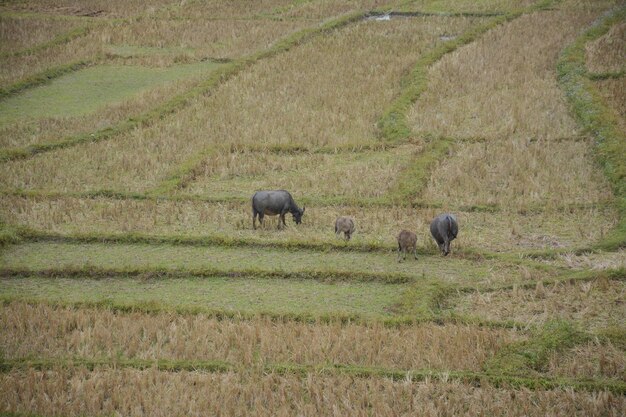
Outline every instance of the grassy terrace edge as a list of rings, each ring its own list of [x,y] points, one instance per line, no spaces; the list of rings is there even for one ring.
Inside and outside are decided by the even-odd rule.
[[[0,59],[8,57],[18,57],[35,53],[51,47],[67,43],[77,38],[88,35],[91,26],[81,26],[60,34],[50,40],[28,48],[12,52],[8,52],[0,54]]]
[[[557,64],[557,71],[559,83],[564,91],[574,114],[583,128],[590,133],[595,140],[594,150],[598,161],[611,185],[615,196],[615,202],[620,218],[618,225],[602,242],[595,244],[597,248],[608,250],[615,250],[626,247],[626,157],[626,137],[619,126],[616,114],[607,106],[592,82],[592,77],[586,68],[585,47],[586,43],[594,40],[605,34],[614,25],[626,19],[626,6],[622,6],[603,18],[577,38],[574,42],[563,50]]]
[[[48,83],[53,79],[69,73],[77,71],[88,66],[93,65],[101,59],[101,57],[96,57],[89,60],[81,60],[53,67],[23,79],[12,85],[5,88],[0,88],[0,100],[30,88]],[[28,148],[16,148],[14,149],[4,149],[0,150],[0,162],[27,157],[29,154]]]
[[[258,365],[261,373],[273,373],[281,375],[293,374],[305,377],[310,374],[335,375],[346,375],[361,378],[387,378],[397,381],[419,382],[428,379],[432,379],[444,382],[451,379],[457,380],[477,386],[488,384],[498,387],[526,388],[532,390],[572,389],[578,391],[609,391],[619,394],[626,394],[626,382],[602,379],[586,379],[539,377],[527,377],[496,374],[485,372],[432,370],[428,369],[406,370],[338,364],[309,365],[288,363]],[[82,367],[91,370],[102,368],[116,368],[153,369],[166,372],[195,371],[214,372],[235,372],[239,370],[236,365],[227,362],[215,361],[166,360],[116,359],[90,359],[76,358],[74,359],[21,359],[0,361],[0,372],[7,373],[14,369],[25,369],[50,370],[77,367]]]

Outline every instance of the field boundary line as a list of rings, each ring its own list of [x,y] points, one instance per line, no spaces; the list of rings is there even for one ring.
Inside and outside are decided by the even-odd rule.
[[[387,328],[400,328],[426,324],[447,325],[445,324],[466,325],[494,329],[512,329],[525,332],[529,326],[509,320],[504,321],[489,320],[473,317],[445,315],[424,317],[409,316],[405,314],[397,314],[389,316],[370,316],[359,313],[344,313],[340,312],[311,314],[307,313],[260,311],[253,312],[210,308],[194,306],[170,306],[151,301],[130,303],[116,302],[110,299],[95,301],[73,301],[53,300],[31,297],[10,296],[0,293],[0,306],[13,303],[22,303],[30,305],[44,305],[55,308],[82,308],[101,309],[121,313],[143,313],[147,314],[172,313],[183,315],[200,315],[220,321],[229,320],[249,321],[261,319],[281,323],[293,322],[309,324],[372,325],[381,325]]]
[[[615,205],[618,211],[620,218],[618,225],[603,242],[599,242],[594,246],[600,249],[614,250],[626,247],[626,158],[626,136],[619,126],[618,117],[614,110],[608,107],[588,76],[589,72],[586,66],[585,45],[608,32],[612,26],[626,19],[626,6],[621,6],[603,17],[578,37],[562,51],[557,64],[557,78],[568,100],[572,111],[580,124],[595,140],[594,152],[598,161],[611,185],[615,196]]]
[[[268,279],[295,280],[311,280],[329,283],[344,282],[358,282],[362,283],[375,282],[392,285],[414,282],[417,277],[408,274],[396,273],[375,273],[344,271],[320,270],[311,269],[307,270],[299,270],[292,272],[279,270],[261,269],[221,269],[217,268],[173,269],[146,267],[112,268],[105,268],[89,266],[69,267],[43,269],[13,268],[0,267],[0,277],[8,278],[15,277],[65,278],[79,279],[84,278],[93,279],[116,278],[138,278],[144,280],[173,279],[180,278],[214,278],[219,277],[249,279],[247,280]]]
[[[65,32],[56,36],[51,40],[17,51],[0,53],[0,59],[8,57],[18,57],[31,54],[56,46],[69,42],[75,39],[89,34],[92,26],[81,26]]]
[[[611,72],[607,72],[597,73],[589,72],[587,75],[588,78],[593,81],[598,81],[610,79],[619,79],[625,76],[626,74],[626,70],[619,70],[621,71]]]
[[[537,377],[515,376],[473,371],[420,369],[410,370],[342,364],[328,364],[316,365],[289,363],[271,363],[264,365],[260,364],[252,368],[265,374],[272,373],[280,375],[297,375],[305,378],[308,374],[327,375],[345,375],[361,378],[387,378],[397,381],[407,381],[414,383],[432,379],[443,382],[457,380],[474,385],[490,384],[496,387],[526,388],[532,390],[573,389],[577,391],[609,391],[619,394],[626,394],[626,382],[604,379],[581,379],[558,377]],[[240,372],[244,368],[228,362],[199,360],[133,359],[44,358],[42,359],[4,359],[0,361],[0,372],[7,373],[14,369],[25,369],[48,370],[77,368],[85,368],[91,371],[100,368],[132,368],[141,370],[154,369],[164,372],[198,371],[203,372]]]
[[[412,201],[406,204],[384,197],[310,197],[302,196],[297,199],[307,205],[314,205],[320,208],[342,206],[366,208],[371,207],[387,208],[392,207],[402,207],[420,209],[438,209],[445,208],[451,211],[471,213],[476,212],[495,213],[508,211],[522,215],[558,212],[571,212],[575,210],[600,209],[614,207],[614,203],[610,201],[602,201],[595,203],[572,203],[561,205],[549,206],[534,204],[526,207],[508,208],[492,204],[481,204],[452,206],[436,201],[432,202]],[[106,198],[121,201],[127,200],[150,201],[192,202],[215,203],[237,203],[246,204],[250,202],[251,196],[223,196],[213,197],[197,194],[187,194],[183,193],[164,195],[158,195],[148,192],[143,193],[137,192],[118,191],[106,189],[88,191],[70,192],[36,190],[27,190],[16,188],[0,188],[0,195],[27,198],[54,199],[63,198],[95,199]]]
[[[277,249],[291,249],[318,252],[334,251],[367,253],[374,252],[395,254],[398,246],[394,243],[369,242],[357,243],[349,243],[345,241],[319,241],[315,242],[296,240],[273,241],[244,238],[234,238],[226,234],[218,234],[190,236],[172,235],[155,235],[139,233],[64,233],[39,230],[23,226],[10,226],[17,240],[15,243],[26,242],[50,242],[79,244],[132,244],[213,247],[243,247]],[[452,257],[475,262],[492,261],[517,265],[523,265],[546,271],[569,271],[569,268],[551,265],[534,260],[542,257],[548,258],[552,255],[557,256],[562,252],[554,253],[547,251],[541,253],[537,252],[534,257],[524,252],[518,253],[502,253],[485,251],[469,247],[454,253]],[[435,247],[418,247],[417,253],[422,256],[441,256]],[[576,253],[576,247],[562,253]],[[587,253],[586,248],[578,248],[580,252]]]

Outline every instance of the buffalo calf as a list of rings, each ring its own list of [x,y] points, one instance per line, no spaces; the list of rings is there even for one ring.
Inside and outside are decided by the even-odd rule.
[[[402,230],[399,234],[397,238],[398,242],[398,262],[402,261],[401,260],[401,254],[404,253],[404,260],[406,260],[406,255],[408,251],[412,251],[416,260],[417,258],[416,247],[417,242],[417,238],[416,234],[410,231],[406,230]]]
[[[345,240],[350,240],[351,236],[354,232],[355,228],[354,222],[352,218],[344,216],[336,218],[335,227],[335,233],[338,235],[344,233]]]

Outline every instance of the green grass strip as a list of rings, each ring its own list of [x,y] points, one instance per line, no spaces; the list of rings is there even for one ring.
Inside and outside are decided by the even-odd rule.
[[[567,321],[552,321],[539,328],[529,340],[513,343],[503,348],[485,364],[484,368],[488,372],[495,375],[512,375],[516,376],[533,374],[545,372],[551,355],[567,350],[575,346],[590,340],[591,336],[580,331]]]
[[[82,26],[61,34],[48,41],[22,50],[11,52],[7,52],[0,54],[0,59],[8,57],[18,57],[33,54],[43,50],[69,42],[77,38],[85,36],[90,32],[90,26]]]
[[[383,114],[377,124],[379,131],[379,136],[381,140],[389,142],[405,142],[411,137],[412,132],[407,120],[407,113],[412,105],[426,89],[428,81],[427,68],[439,60],[445,55],[477,39],[483,34],[499,25],[515,19],[525,14],[549,8],[560,0],[544,0],[524,9],[518,10],[496,17],[481,25],[469,30],[456,38],[440,45],[424,55],[419,59],[408,77],[404,83],[405,87],[403,91]]]
[[[90,60],[81,60],[47,69],[37,74],[27,77],[11,86],[4,88],[0,88],[0,100],[18,93],[26,89],[45,84],[55,78],[57,78],[68,73],[73,72],[93,64],[99,59],[97,58]],[[8,153],[4,151],[0,152],[0,162],[11,159],[22,158],[29,151],[25,150],[13,150]]]
[[[618,79],[626,75],[626,70],[623,70],[615,72],[593,73],[588,73],[587,76],[590,80],[597,81],[605,80],[610,79]]]
[[[167,279],[197,277],[202,278],[220,277],[254,279],[314,280],[324,282],[379,282],[387,284],[399,284],[416,281],[414,276],[398,273],[366,273],[353,271],[311,270],[288,272],[278,270],[252,269],[225,270],[214,268],[190,269],[171,269],[150,267],[132,268],[106,268],[91,266],[83,266],[81,267],[69,267],[40,269],[36,270],[25,268],[12,268],[0,267],[0,277],[8,278],[13,277],[72,278],[80,279],[85,278],[97,279],[106,278],[138,278],[147,280],[154,279]]]
[[[396,182],[393,187],[388,193],[388,198],[396,204],[413,204],[418,203],[415,198],[420,195],[423,189],[427,184],[432,166],[439,160],[449,153],[450,148],[453,146],[454,140],[447,138],[442,138],[438,139],[431,139],[421,153],[400,173]]]
[[[626,136],[623,130],[619,127],[618,116],[604,101],[590,79],[586,68],[585,45],[607,33],[612,26],[624,21],[626,17],[626,6],[615,10],[582,34],[569,46],[564,49],[557,64],[558,80],[568,99],[573,112],[581,125],[595,140],[594,148],[597,160],[612,186],[615,197],[615,204],[619,212],[620,220],[616,228],[595,247],[606,250],[614,250],[626,247]]]
[[[52,307],[101,309],[121,313],[142,313],[146,314],[173,313],[183,315],[200,315],[218,320],[239,320],[248,321],[261,319],[281,323],[294,322],[312,324],[336,324],[347,325],[351,324],[368,325],[380,325],[390,328],[399,328],[432,323],[440,325],[453,324],[473,325],[478,327],[498,329],[504,328],[517,330],[526,327],[516,323],[505,321],[484,320],[479,318],[467,318],[459,316],[418,317],[399,314],[393,317],[375,318],[356,313],[326,313],[320,314],[289,312],[278,312],[264,311],[250,312],[192,306],[183,306],[173,307],[155,302],[138,302],[131,304],[116,302],[112,300],[90,301],[76,301],[44,300],[37,298],[31,299],[0,294],[0,304],[21,303],[32,305],[44,305]]]
[[[250,204],[251,195],[223,196],[214,197],[200,194],[187,194],[182,192],[168,195],[159,194],[153,190],[145,193],[100,189],[75,192],[40,190],[28,190],[16,188],[0,188],[0,195],[17,197],[45,199],[66,198],[95,199],[106,198],[116,200],[133,200],[187,202],[218,203],[235,203]],[[505,209],[495,204],[483,204],[451,206],[442,202],[427,202],[416,199],[408,202],[397,202],[397,196],[391,194],[383,197],[348,197],[338,196],[328,197],[322,196],[312,197],[302,196],[298,197],[298,202],[308,206],[325,207],[343,206],[365,208],[379,208],[403,206],[418,209],[439,209],[444,207],[449,211],[473,213],[474,212],[497,213]],[[615,203],[611,200],[594,203],[571,203],[555,206],[546,207],[541,204],[535,204],[518,210],[517,213],[522,215],[565,212],[570,213],[577,210],[602,209],[613,207]]]
[[[324,375],[346,375],[361,378],[387,378],[397,381],[421,382],[427,379],[445,382],[451,379],[479,386],[485,384],[506,388],[524,388],[532,390],[573,389],[579,391],[609,391],[619,394],[626,394],[626,382],[601,379],[584,379],[537,377],[524,377],[508,376],[483,372],[434,370],[429,369],[413,370],[406,370],[339,364],[312,365],[288,363],[259,365],[258,371],[267,374],[307,376],[311,374]],[[61,369],[85,368],[91,371],[104,368],[112,368],[155,369],[165,372],[196,371],[211,372],[236,372],[245,370],[231,363],[219,361],[185,360],[169,360],[161,359],[153,360],[116,358],[116,359],[57,358],[53,359],[17,359],[0,361],[0,372],[6,373],[16,369],[54,370]]]

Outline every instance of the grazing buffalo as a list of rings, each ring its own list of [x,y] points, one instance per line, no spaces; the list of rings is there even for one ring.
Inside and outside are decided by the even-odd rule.
[[[300,209],[297,205],[289,192],[282,190],[274,191],[257,191],[252,198],[253,224],[253,228],[256,229],[256,218],[258,214],[260,224],[263,225],[263,219],[265,214],[270,216],[279,215],[279,221],[278,228],[281,229],[281,222],[286,227],[285,218],[285,214],[290,211],[296,224],[300,224],[305,208]]]
[[[416,260],[417,258],[416,248],[417,244],[417,238],[416,234],[410,231],[406,230],[402,230],[399,234],[397,238],[398,242],[398,262],[402,261],[400,257],[403,252],[404,254],[404,260],[406,260],[406,255],[408,251],[412,251]]]
[[[433,219],[430,225],[430,230],[433,237],[437,243],[444,256],[447,256],[450,252],[450,243],[457,237],[458,231],[458,224],[455,216],[451,214],[442,214]]]
[[[352,218],[344,216],[336,218],[335,227],[335,233],[338,235],[343,232],[346,240],[350,240],[351,236],[354,232],[355,228],[354,222]]]

